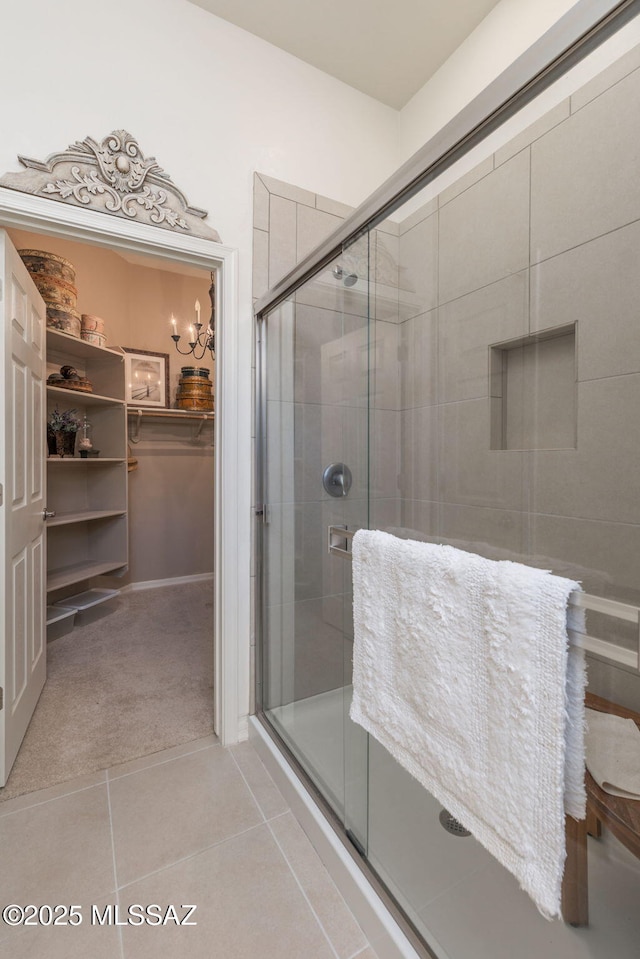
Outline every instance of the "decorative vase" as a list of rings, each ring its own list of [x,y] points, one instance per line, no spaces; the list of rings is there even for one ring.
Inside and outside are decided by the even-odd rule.
[[[48,452],[50,456],[57,455],[61,457],[68,456],[74,456],[75,452],[76,432],[48,430],[47,435]]]

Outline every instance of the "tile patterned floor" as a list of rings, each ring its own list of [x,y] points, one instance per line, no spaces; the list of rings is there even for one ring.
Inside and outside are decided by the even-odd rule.
[[[226,750],[210,737],[3,803],[0,807],[0,903],[81,905],[83,921],[79,926],[10,927],[0,921],[0,959],[168,959],[375,959],[374,953],[315,852],[249,743]],[[195,926],[156,925],[92,925],[91,906],[119,905],[121,922],[130,904],[196,904]]]

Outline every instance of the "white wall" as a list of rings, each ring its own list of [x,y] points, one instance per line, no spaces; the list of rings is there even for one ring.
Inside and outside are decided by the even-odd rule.
[[[488,15],[433,76],[414,96],[401,111],[399,129],[399,162],[403,162],[434,135],[559,20],[568,12],[577,6],[588,7],[593,11],[594,20],[601,16],[603,7],[616,5],[613,0],[609,3],[604,0],[502,0]]]
[[[224,243],[240,249],[241,306],[246,313],[251,304],[252,173],[258,170],[345,202],[357,204],[395,168],[398,113],[261,40],[183,0],[110,0],[106,5],[84,0],[66,0],[54,6],[47,0],[0,1],[3,54],[0,60],[0,102],[3,128],[0,140],[0,172],[20,170],[17,153],[40,159],[87,135],[100,138],[115,128],[127,128],[185,192],[190,202],[209,211],[209,222],[218,230]]]

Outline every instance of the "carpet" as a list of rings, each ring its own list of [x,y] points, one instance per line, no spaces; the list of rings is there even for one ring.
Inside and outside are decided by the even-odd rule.
[[[70,633],[48,645],[48,678],[7,784],[0,792],[0,801],[5,800],[213,734],[213,588],[210,582],[179,585],[128,593],[95,610],[94,621],[75,627]]]

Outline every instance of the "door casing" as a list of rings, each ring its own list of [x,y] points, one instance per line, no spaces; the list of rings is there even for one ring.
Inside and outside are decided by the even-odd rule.
[[[112,249],[163,257],[176,262],[218,271],[218,315],[220,319],[217,340],[216,385],[214,522],[215,526],[214,585],[214,729],[224,746],[248,738],[250,665],[250,608],[251,410],[250,363],[242,364],[242,358],[251,356],[252,330],[250,314],[246,324],[239,323],[238,250],[223,244],[120,218],[0,187],[0,226],[47,234]]]

